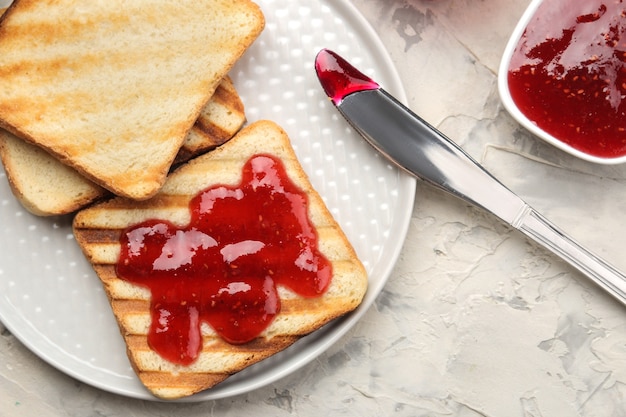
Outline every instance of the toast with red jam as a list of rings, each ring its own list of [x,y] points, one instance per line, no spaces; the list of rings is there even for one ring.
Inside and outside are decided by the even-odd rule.
[[[149,200],[139,201],[118,197],[78,211],[73,224],[75,237],[103,284],[126,345],[129,359],[140,380],[155,396],[165,399],[182,398],[210,388],[249,366],[277,353],[329,322],[353,310],[360,304],[367,289],[367,274],[346,236],[313,187],[298,160],[286,133],[272,121],[259,121],[243,128],[234,138],[216,149],[186,163],[170,174],[161,190]]]

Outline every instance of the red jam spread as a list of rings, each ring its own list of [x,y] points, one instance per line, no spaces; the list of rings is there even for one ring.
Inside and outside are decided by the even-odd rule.
[[[624,100],[626,93],[626,4],[619,0],[545,0],[529,22],[514,52],[508,74],[508,82],[512,97],[521,112],[541,128],[556,138],[583,152],[600,157],[616,157],[626,155],[626,104]]]
[[[329,285],[332,273],[331,264],[318,250],[317,234],[308,217],[307,195],[291,182],[281,162],[269,155],[255,155],[244,165],[241,183],[237,187],[217,186],[207,189],[196,196],[190,202],[191,220],[187,227],[179,228],[164,220],[150,220],[126,229],[120,238],[122,250],[117,266],[117,274],[123,279],[151,290],[151,327],[147,338],[150,347],[170,362],[186,365],[197,359],[202,347],[201,322],[206,322],[227,342],[237,344],[248,342],[258,336],[273,320],[281,306],[276,285],[282,284],[305,298],[323,295]]]
[[[377,83],[362,73],[337,54],[327,49],[323,49],[318,53],[315,63],[316,73],[325,92],[335,105],[339,105],[345,97],[352,93],[365,90],[375,90],[380,87]]]

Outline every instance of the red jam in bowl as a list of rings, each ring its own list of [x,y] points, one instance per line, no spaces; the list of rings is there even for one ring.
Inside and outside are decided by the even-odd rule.
[[[191,221],[185,228],[179,228],[164,220],[149,220],[124,230],[120,239],[122,250],[117,266],[117,274],[123,279],[151,290],[151,325],[148,336],[149,346],[164,358],[174,363],[188,365],[196,360],[202,348],[201,322],[207,322],[227,343],[240,344],[256,338],[273,320],[282,305],[276,286],[281,284],[304,297],[318,297],[328,289],[332,274],[331,263],[319,252],[317,233],[308,216],[308,196],[291,182],[281,162],[270,155],[255,155],[244,165],[242,180],[238,186],[217,186],[206,189],[190,201]]]
[[[539,127],[557,139],[584,153],[601,158],[614,158],[626,155],[626,41],[626,4],[619,0],[544,0],[528,23],[512,55],[507,77],[511,97],[521,112]]]

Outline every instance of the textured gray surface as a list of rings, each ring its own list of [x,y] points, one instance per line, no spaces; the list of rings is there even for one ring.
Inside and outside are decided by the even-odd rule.
[[[512,417],[592,416],[626,416],[626,310],[564,264],[486,214],[418,183],[416,203],[404,249],[388,284],[359,323],[335,345],[304,368],[265,387],[227,399],[189,404],[167,404],[129,399],[87,386],[59,372],[32,354],[5,330],[0,337],[0,415],[38,416],[230,416],[249,415],[290,416],[294,415]],[[411,107],[458,142],[506,184],[571,234],[625,271],[626,259],[621,255],[626,239],[621,219],[626,209],[625,167],[599,167],[578,161],[544,144],[520,128],[502,108],[496,90],[497,67],[509,35],[528,2],[524,0],[352,0],[379,33],[402,77]]]

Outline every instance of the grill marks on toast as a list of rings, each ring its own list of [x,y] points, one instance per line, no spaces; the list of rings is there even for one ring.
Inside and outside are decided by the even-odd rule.
[[[258,6],[247,0],[189,0],[170,2],[151,0],[100,2],[41,2],[33,0],[20,0],[7,10],[0,25],[0,126],[20,137],[44,148],[91,180],[117,194],[136,199],[145,199],[157,193],[189,129],[223,77],[260,33],[264,25],[264,18]]]
[[[174,164],[180,164],[202,153],[221,145],[230,139],[242,126],[245,121],[245,111],[243,103],[240,98],[231,79],[227,78],[219,85],[211,99],[202,109],[198,118],[188,133],[184,142],[175,159]]]
[[[0,129],[0,157],[4,164],[7,176],[14,194],[26,209],[34,214],[43,216],[67,214],[74,211],[108,195],[108,191],[82,176],[77,171],[62,163],[42,149]],[[175,164],[180,164],[204,152],[211,150],[229,140],[241,127],[245,121],[245,109],[232,80],[227,76],[222,80],[211,99],[204,107],[194,125],[187,135],[175,159]]]
[[[272,122],[260,121],[242,129],[234,138],[215,150],[189,161],[171,174],[162,189],[152,199],[140,202],[119,198],[90,207],[79,212],[74,221],[74,232],[77,240],[103,284],[127,347],[128,356],[140,380],[156,396],[169,399],[187,396],[211,387],[237,372],[288,347],[299,339],[358,306],[367,288],[367,276],[352,247],[302,170],[285,132]],[[150,324],[150,291],[117,278],[115,267],[120,251],[119,236],[125,228],[145,220],[157,217],[172,220],[181,228],[189,222],[189,201],[202,190],[214,185],[235,185],[240,182],[241,168],[248,159],[257,153],[270,153],[281,159],[291,180],[307,194],[309,201],[309,216],[318,234],[320,251],[332,262],[333,276],[329,289],[322,297],[304,298],[280,286],[281,311],[261,337],[242,345],[232,345],[224,341],[206,324],[202,325],[203,348],[198,360],[189,366],[175,365],[163,359],[148,347],[147,335]]]

